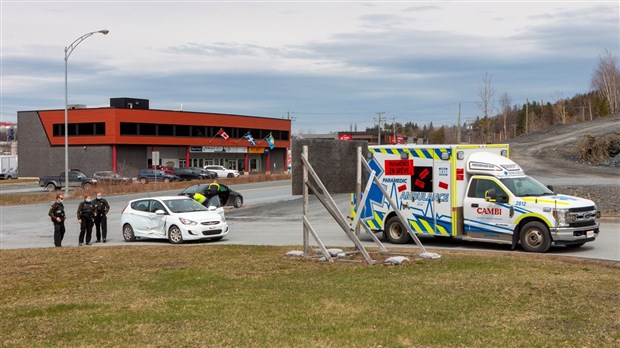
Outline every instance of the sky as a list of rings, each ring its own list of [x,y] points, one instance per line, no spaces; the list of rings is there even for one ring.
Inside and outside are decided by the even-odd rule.
[[[620,49],[620,1],[214,1],[21,1],[0,0],[1,122],[16,122],[17,111],[65,109],[64,49],[84,34],[107,28],[109,35],[94,34],[75,46],[68,60],[68,104],[84,104],[90,107],[107,107],[110,98],[127,97],[150,99],[150,109],[197,111],[292,119],[293,134],[338,132],[374,127],[378,121],[441,125],[456,125],[459,114],[463,123],[482,115],[479,94],[486,74],[495,93],[495,113],[499,110],[499,97],[506,93],[514,105],[522,105],[527,100],[554,101],[590,91],[592,75],[601,54],[607,49],[618,58]]]

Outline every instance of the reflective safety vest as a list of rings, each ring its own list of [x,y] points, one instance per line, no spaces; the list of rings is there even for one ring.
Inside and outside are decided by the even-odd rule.
[[[199,193],[195,193],[193,197],[198,203],[203,204],[206,199],[207,198],[203,195]]]

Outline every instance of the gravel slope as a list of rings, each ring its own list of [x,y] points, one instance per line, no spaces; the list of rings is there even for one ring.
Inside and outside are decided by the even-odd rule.
[[[527,174],[533,176],[543,183],[554,185],[554,190],[559,193],[593,199],[604,216],[620,216],[620,167],[590,165],[580,159],[578,145],[582,136],[588,134],[597,137],[601,137],[620,130],[620,115],[615,116],[602,118],[591,121],[565,125],[559,125],[510,140],[511,152],[511,159],[520,164]]]

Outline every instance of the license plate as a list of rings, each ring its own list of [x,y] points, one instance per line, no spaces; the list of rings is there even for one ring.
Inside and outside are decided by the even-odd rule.
[[[594,231],[592,230],[588,231],[586,233],[587,238],[591,238],[594,237]]]

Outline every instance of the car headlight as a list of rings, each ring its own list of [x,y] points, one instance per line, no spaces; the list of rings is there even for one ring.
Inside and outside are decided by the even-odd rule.
[[[181,218],[178,219],[184,224],[187,225],[197,225],[197,222],[187,219]]]
[[[569,225],[570,221],[569,222],[570,217],[568,213],[568,209],[555,209],[554,212],[554,216],[556,220],[558,227],[565,227]]]

